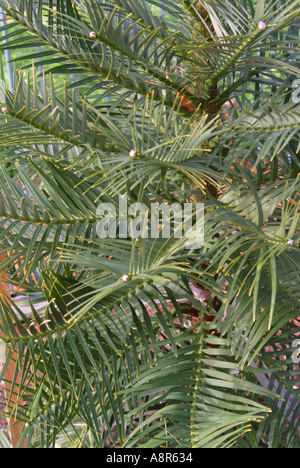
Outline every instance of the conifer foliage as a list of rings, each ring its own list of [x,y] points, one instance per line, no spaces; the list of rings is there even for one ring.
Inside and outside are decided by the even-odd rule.
[[[300,426],[299,309],[300,106],[299,0],[0,0],[6,19],[1,23],[0,156],[0,253],[6,256],[0,271],[13,288],[12,297],[2,297],[0,307],[0,333],[7,355],[0,379],[5,379],[7,364],[18,355],[13,383],[15,395],[7,400],[8,414],[24,424],[20,443],[30,447],[219,448],[298,447]],[[135,213],[127,231],[117,222],[115,236],[99,236],[99,225],[104,216],[98,207],[107,204],[121,218],[120,199],[131,205],[148,207],[139,222],[147,221],[155,204],[189,206],[194,220],[196,203],[204,207],[204,242],[187,248],[186,237],[171,235],[131,237]],[[8,84],[4,51],[12,52],[13,87]]]

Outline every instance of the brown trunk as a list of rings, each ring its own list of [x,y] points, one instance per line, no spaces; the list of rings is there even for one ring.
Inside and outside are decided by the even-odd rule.
[[[10,401],[10,405],[13,406],[16,402],[18,398],[18,394],[20,381],[19,374],[13,387],[10,382],[14,381],[14,377],[17,367],[17,352],[14,352],[6,370],[4,377],[4,381],[5,397],[6,402]],[[8,419],[8,425],[11,439],[12,447],[15,448],[17,447],[21,436],[23,427],[23,423],[17,420],[12,417]],[[9,286],[7,280],[7,275],[2,273],[1,272],[0,281],[0,300],[6,297],[6,298],[10,296]],[[6,257],[4,253],[0,257],[0,265],[4,262]],[[25,448],[25,441],[21,444],[21,448]],[[1,336],[1,330],[0,332],[0,338]]]

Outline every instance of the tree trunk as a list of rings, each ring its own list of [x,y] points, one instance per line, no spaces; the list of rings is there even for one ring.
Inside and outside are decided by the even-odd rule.
[[[7,403],[10,399],[11,405],[15,404],[18,398],[18,394],[20,381],[19,374],[14,386],[12,387],[11,383],[14,379],[18,361],[16,352],[14,352],[6,370],[4,377],[4,381],[5,397]],[[17,447],[22,433],[23,427],[23,423],[13,418],[9,418],[8,423],[12,446],[13,448]],[[2,273],[0,279],[0,294],[1,298],[10,296],[9,285],[7,279],[7,275]],[[0,257],[0,265],[5,261],[6,255],[2,254]],[[25,447],[25,440],[20,447],[23,448]],[[1,336],[1,330],[0,332],[0,338]]]

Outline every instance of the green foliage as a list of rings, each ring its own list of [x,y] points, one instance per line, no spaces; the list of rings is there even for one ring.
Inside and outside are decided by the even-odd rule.
[[[16,405],[8,398],[8,412],[25,424],[22,439],[30,447],[175,447],[216,448],[299,447],[300,374],[293,347],[299,332],[299,206],[300,180],[299,144],[300,106],[294,99],[294,81],[299,78],[299,0],[198,0],[194,1],[116,0],[62,1],[0,0],[0,5],[6,12],[5,34],[0,41],[2,77],[0,125],[0,251],[7,256],[0,269],[8,272],[17,297],[25,297],[31,313],[27,314],[9,298],[2,298],[0,306],[0,333],[8,351],[0,379],[4,379],[7,364],[17,350],[18,360],[13,383],[25,405]],[[185,238],[101,239],[97,233],[99,203],[109,203],[118,214],[120,195],[134,204],[202,202],[205,209],[205,242],[201,248],[186,250]],[[15,70],[13,90],[6,86],[2,51],[10,49]]]

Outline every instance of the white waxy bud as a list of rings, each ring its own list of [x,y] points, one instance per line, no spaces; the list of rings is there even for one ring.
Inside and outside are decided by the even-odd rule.
[[[294,240],[293,239],[289,239],[287,242],[288,245],[290,246],[294,246]]]
[[[97,36],[96,32],[95,31],[91,31],[89,34],[89,37],[92,38],[96,38]]]
[[[263,31],[267,28],[267,26],[265,22],[261,21],[260,21],[258,25],[258,28]]]
[[[130,278],[129,275],[126,274],[122,276],[122,281],[127,282],[131,279]]]
[[[8,111],[7,107],[2,107],[1,110],[1,112],[5,114],[9,112]]]
[[[135,158],[137,155],[137,151],[134,149],[130,151],[129,155],[131,158]]]

